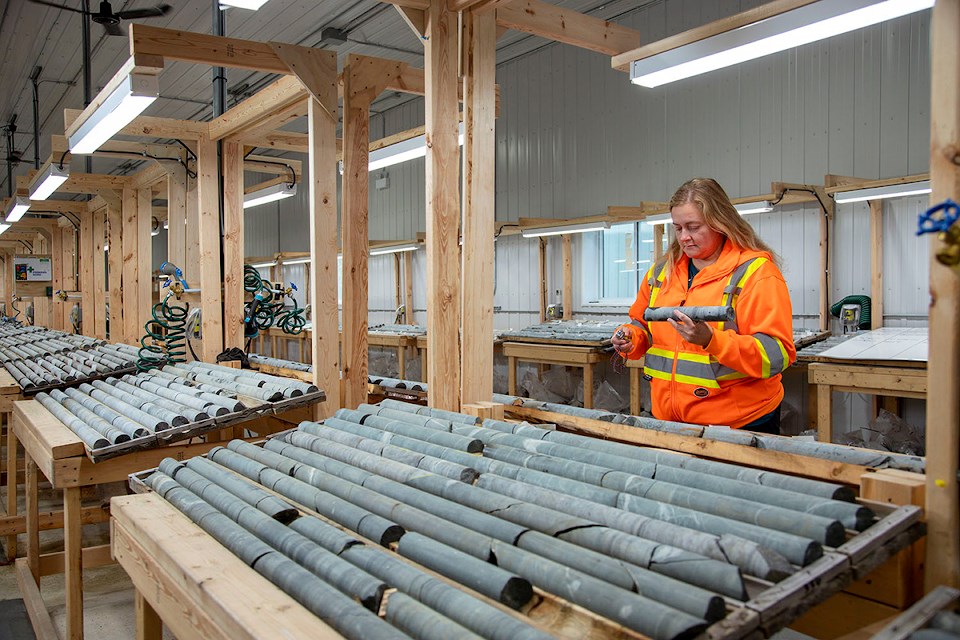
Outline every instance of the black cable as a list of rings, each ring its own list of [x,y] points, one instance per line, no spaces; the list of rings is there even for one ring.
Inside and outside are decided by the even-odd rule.
[[[74,221],[74,219],[62,212],[57,211],[43,210],[31,210],[30,213],[32,214],[39,213],[50,214],[54,214],[65,218],[74,226],[76,231],[79,232],[79,221]]]
[[[185,144],[182,140],[178,139],[174,139],[179,145],[183,147],[192,158],[196,161],[197,155],[191,150],[189,146]]]
[[[291,175],[291,181],[289,184],[290,187],[296,185],[296,175],[295,171],[291,165],[283,162],[266,160],[259,158],[256,161],[256,162],[275,165],[282,166],[289,170]],[[244,158],[250,155],[249,152]]]
[[[519,223],[505,223],[500,226],[494,236],[495,239],[500,235],[505,227],[520,227]]]
[[[69,152],[69,148],[63,152],[63,153],[58,164],[58,168],[62,170],[65,157]]]
[[[197,177],[196,173],[189,170],[188,163],[181,158],[175,157],[161,157],[152,155],[145,152],[121,151],[109,151],[113,154],[122,154],[145,158],[159,161],[161,160],[177,162],[184,167],[186,172],[189,177],[193,178]]]

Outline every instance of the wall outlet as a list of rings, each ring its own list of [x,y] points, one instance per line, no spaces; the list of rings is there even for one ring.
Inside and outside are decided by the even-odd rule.
[[[376,179],[375,184],[376,189],[380,190],[384,190],[389,188],[389,177],[387,176]]]

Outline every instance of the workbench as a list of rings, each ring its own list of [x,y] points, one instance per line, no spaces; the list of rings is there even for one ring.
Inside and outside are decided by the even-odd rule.
[[[508,360],[508,395],[517,395],[517,362],[526,361],[540,364],[578,367],[583,370],[583,406],[591,409],[593,405],[593,368],[595,364],[607,361],[611,355],[598,346],[573,346],[548,343],[534,343],[505,341],[503,345],[503,354]]]
[[[927,391],[926,328],[882,328],[859,335],[817,355],[816,360],[808,365],[808,384],[816,386],[817,440],[831,443],[833,435],[832,414],[832,395],[834,391],[900,398],[925,399]]]
[[[10,432],[12,444],[20,443],[24,447],[26,511],[26,557],[16,560],[17,579],[35,629],[47,628],[51,623],[39,592],[41,576],[65,573],[66,637],[80,640],[83,636],[83,598],[82,569],[112,564],[109,545],[82,548],[82,525],[107,521],[109,514],[99,507],[81,507],[81,488],[125,480],[130,473],[155,467],[163,458],[172,457],[181,460],[203,454],[222,443],[211,438],[196,444],[177,444],[125,454],[95,464],[87,455],[83,442],[38,402],[30,400],[15,402]],[[63,497],[63,511],[40,514],[38,504],[38,485],[41,473]],[[41,554],[39,550],[39,530],[61,528],[64,535],[64,552]],[[262,436],[292,427],[295,423],[270,418],[243,423],[236,428],[250,429]],[[299,409],[291,419],[298,422],[301,417]],[[16,487],[8,482],[8,491],[15,493]]]
[[[367,331],[368,347],[395,349],[397,354],[398,364],[398,378],[406,379],[406,348],[422,348],[422,355],[426,355],[425,336],[418,336],[402,334]],[[309,345],[312,339],[312,332],[309,328],[305,329],[298,334],[289,334],[278,328],[274,327],[260,334],[261,345],[260,350],[262,354],[262,337],[265,333],[270,339],[272,357],[276,358],[287,359],[287,346],[289,341],[293,340],[297,342],[299,349],[299,361],[310,364],[310,350]],[[424,347],[419,347],[419,339],[423,339]]]
[[[9,516],[16,513],[17,507],[17,496],[16,487],[18,483],[18,476],[22,468],[18,462],[18,448],[10,426],[13,407],[14,402],[23,399],[21,388],[5,368],[0,367],[0,427],[0,442],[6,443],[6,455],[0,455],[0,483],[7,487],[6,504],[0,505],[4,510],[4,516]],[[6,555],[8,562],[13,560],[16,556],[17,539],[15,534],[9,534],[6,541]],[[24,526],[23,518],[20,518],[19,526]],[[8,518],[4,518],[4,524],[9,524]]]

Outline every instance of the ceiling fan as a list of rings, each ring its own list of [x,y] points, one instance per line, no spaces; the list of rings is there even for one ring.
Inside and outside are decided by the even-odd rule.
[[[128,20],[142,18],[161,17],[169,13],[172,7],[167,4],[161,4],[151,7],[121,11],[114,13],[109,1],[105,0],[100,2],[98,11],[87,11],[44,0],[29,0],[34,3],[58,8],[82,14],[88,15],[92,21],[102,25],[108,34],[123,36],[127,34],[120,25],[121,20]]]

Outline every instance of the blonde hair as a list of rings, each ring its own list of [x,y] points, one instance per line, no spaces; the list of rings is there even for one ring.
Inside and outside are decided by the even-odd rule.
[[[694,178],[686,182],[678,188],[670,200],[669,205],[670,209],[683,204],[692,203],[698,207],[707,226],[721,234],[731,241],[739,248],[770,253],[776,265],[780,266],[780,258],[765,242],[758,237],[752,226],[745,221],[735,208],[724,190],[717,181],[711,178]],[[669,277],[683,253],[676,236],[671,243],[661,263],[666,263],[665,277]]]

